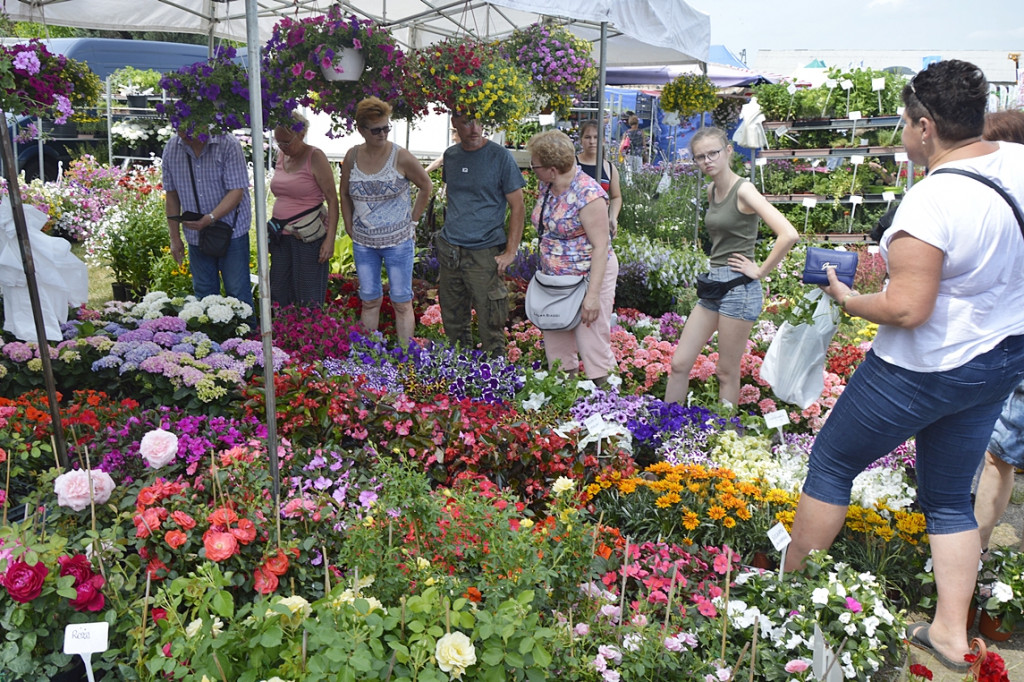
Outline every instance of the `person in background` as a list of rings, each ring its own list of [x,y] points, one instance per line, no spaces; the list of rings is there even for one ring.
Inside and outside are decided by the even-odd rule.
[[[642,169],[646,152],[646,134],[639,128],[640,120],[637,115],[633,114],[628,117],[628,127],[620,143],[620,150],[624,156],[627,173],[627,179],[631,181],[632,175]]]
[[[531,157],[531,166],[539,181],[539,199],[532,212],[532,221],[540,238],[540,268],[547,275],[591,275],[582,305],[580,324],[571,331],[543,331],[545,352],[550,366],[559,361],[563,369],[575,374],[582,358],[584,373],[590,379],[602,384],[616,364],[611,345],[611,319],[619,264],[611,248],[608,218],[608,196],[598,182],[576,165],[573,143],[563,132],[552,130],[535,134],[526,145]]]
[[[249,176],[245,157],[239,140],[230,134],[213,135],[205,140],[188,138],[180,131],[167,144],[163,153],[162,174],[170,241],[170,252],[178,264],[183,263],[185,250],[181,234],[181,225],[185,227],[185,240],[189,247],[189,260],[194,292],[197,298],[221,294],[221,281],[226,295],[253,306],[252,287],[250,279],[250,249],[251,205],[249,195]],[[199,232],[219,219],[234,226],[227,254],[219,258],[206,255],[199,248]],[[197,220],[183,221],[176,219],[184,211],[195,211],[203,216]]]
[[[429,173],[443,166],[444,154],[442,153],[426,167],[426,171]],[[457,129],[453,128],[450,130],[451,140],[451,144],[459,144],[461,140],[460,140]]]
[[[270,189],[275,198],[272,213],[273,220],[284,229],[268,242],[271,259],[270,282],[272,301],[282,306],[294,304],[319,306],[325,303],[330,260],[333,255],[339,215],[339,202],[331,165],[323,151],[305,142],[309,122],[296,111],[292,121],[276,126],[273,135],[280,151]],[[317,217],[323,222],[324,236],[308,240],[289,229],[288,223],[305,224]]]
[[[1024,468],[1024,382],[1015,388],[1003,406],[986,450],[983,469],[976,490],[974,512],[977,520],[982,551],[986,553],[995,526],[1005,511],[1013,490],[1015,468]],[[1001,141],[1024,144],[1024,110],[1006,110],[986,115],[983,137],[988,140]]]
[[[426,207],[432,192],[432,183],[425,169],[412,154],[389,140],[391,106],[378,98],[370,97],[358,102],[355,115],[358,131],[365,141],[348,151],[342,167],[339,191],[345,229],[353,241],[353,251],[359,282],[359,295],[362,302],[361,323],[367,330],[377,330],[383,298],[382,264],[387,270],[390,298],[395,310],[397,339],[403,348],[408,345],[415,327],[413,304],[412,273],[415,250],[415,228]],[[411,199],[411,184],[418,188],[415,204]]]
[[[1024,203],[1024,146],[991,142],[982,138],[990,87],[981,69],[965,61],[951,60],[933,63],[903,87],[903,142],[910,160],[931,172],[908,191],[879,245],[890,275],[888,287],[878,293],[860,295],[831,274],[825,292],[850,314],[880,325],[870,351],[854,373],[814,442],[785,562],[787,572],[800,569],[809,551],[828,548],[844,525],[853,480],[866,466],[916,436],[917,499],[925,516],[933,560],[937,597],[934,621],[908,626],[909,643],[930,652],[943,666],[962,674],[969,669],[963,658],[969,651],[965,622],[978,575],[980,541],[970,495],[973,480],[1006,397],[1024,378],[1024,287],[1020,287],[1020,265],[1024,260],[1024,238],[1008,203],[993,189],[971,178],[933,172],[946,167],[968,170],[996,180],[1019,205]]]
[[[504,356],[506,344],[504,328],[509,314],[508,294],[504,278],[505,270],[515,259],[524,229],[525,207],[523,197],[524,178],[509,150],[485,138],[481,121],[467,112],[452,115],[452,123],[461,141],[445,151],[442,172],[448,198],[444,226],[435,239],[440,267],[438,293],[443,325],[449,339],[465,348],[474,348],[471,312],[475,311],[482,350],[493,356]],[[509,214],[506,233],[506,210]]]
[[[617,222],[622,204],[622,197],[619,172],[611,162],[607,160],[607,154],[603,161],[601,173],[599,178],[596,167],[598,142],[600,133],[600,127],[597,120],[591,119],[580,123],[580,138],[581,152],[575,157],[582,170],[591,177],[597,179],[601,187],[607,194],[609,199],[608,206],[609,221],[613,238],[617,228]]]
[[[700,299],[687,319],[672,359],[664,402],[677,403],[687,399],[691,368],[714,332],[718,332],[718,358],[716,373],[719,383],[719,399],[727,406],[738,406],[740,391],[740,363],[751,331],[762,310],[763,294],[760,280],[774,269],[799,239],[797,231],[782,214],[759,193],[751,182],[738,176],[730,167],[733,149],[724,131],[713,126],[699,130],[693,137],[690,146],[694,161],[712,181],[708,189],[708,207],[705,218],[705,226],[711,239],[710,280],[735,283],[721,299]],[[753,259],[760,218],[776,236],[771,252],[760,266]]]

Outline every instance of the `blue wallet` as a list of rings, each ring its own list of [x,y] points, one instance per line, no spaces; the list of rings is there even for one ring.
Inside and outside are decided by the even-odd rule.
[[[840,251],[816,247],[808,247],[803,275],[804,284],[828,285],[827,268],[834,268],[838,279],[852,288],[858,264],[858,254],[853,251]]]

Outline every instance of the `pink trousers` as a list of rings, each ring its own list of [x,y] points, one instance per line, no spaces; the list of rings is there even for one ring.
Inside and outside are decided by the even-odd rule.
[[[581,358],[585,377],[592,379],[607,376],[616,366],[614,355],[611,348],[610,329],[617,277],[619,269],[617,258],[613,251],[608,259],[600,291],[600,306],[597,319],[589,325],[581,324],[572,331],[544,331],[544,345],[549,367],[557,360],[561,361],[561,368],[570,371],[578,370]]]

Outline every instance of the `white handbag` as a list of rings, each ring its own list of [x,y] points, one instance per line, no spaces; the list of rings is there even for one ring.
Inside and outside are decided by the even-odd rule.
[[[590,273],[583,275],[549,275],[537,270],[528,286],[525,301],[526,314],[529,320],[541,330],[554,331],[566,331],[574,329],[580,324],[582,303],[587,291]]]

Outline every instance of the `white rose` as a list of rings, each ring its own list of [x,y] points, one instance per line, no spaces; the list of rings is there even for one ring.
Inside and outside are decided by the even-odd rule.
[[[57,496],[58,505],[68,507],[76,511],[82,511],[90,505],[90,478],[92,486],[92,499],[95,504],[102,504],[108,501],[115,486],[112,478],[102,470],[95,469],[90,471],[80,470],[72,470],[59,475],[54,482],[54,489]]]
[[[203,622],[201,618],[198,618],[189,623],[186,627],[185,631],[186,637],[190,639],[194,637],[199,633],[202,628]]]
[[[465,634],[456,631],[446,634],[437,641],[435,656],[439,667],[442,671],[450,673],[453,679],[459,679],[468,667],[476,663],[475,649],[471,641]]]
[[[158,428],[145,434],[140,444],[140,453],[152,468],[159,469],[176,459],[178,447],[178,439],[175,434]]]

